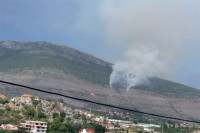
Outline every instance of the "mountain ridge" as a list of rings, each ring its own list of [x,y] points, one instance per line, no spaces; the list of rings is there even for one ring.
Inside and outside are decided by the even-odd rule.
[[[112,64],[85,53],[73,49],[66,46],[55,45],[51,43],[42,41],[37,42],[11,41],[0,41],[0,78],[4,80],[33,87],[60,93],[72,96],[79,97],[100,102],[107,103],[128,108],[132,108],[151,113],[157,113],[163,115],[178,117],[183,117],[193,119],[200,119],[200,114],[198,110],[200,110],[200,91],[191,87],[186,86],[170,81],[157,78],[150,78],[151,84],[149,85],[141,85],[134,87],[129,91],[121,94],[109,88],[109,77],[112,70],[111,66]],[[22,88],[18,88],[0,84],[0,90],[3,94],[13,96],[19,95],[24,93],[33,94],[43,97],[48,97],[59,98],[52,95],[49,95],[32,91]],[[73,104],[75,106],[87,108],[92,108],[104,110],[106,108],[91,104],[83,103],[75,101],[69,99],[65,99],[69,104]]]

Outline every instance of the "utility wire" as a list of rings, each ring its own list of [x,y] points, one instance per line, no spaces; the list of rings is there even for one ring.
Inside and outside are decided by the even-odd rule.
[[[174,120],[189,122],[200,124],[200,121],[191,120],[187,119],[178,118],[162,115],[151,113],[141,111],[133,109],[126,108],[122,107],[120,107],[113,105],[97,102],[85,99],[75,97],[62,94],[54,92],[43,90],[27,86],[15,83],[5,81],[1,80],[0,79],[0,83],[8,84],[10,85],[26,88],[28,89],[37,91],[46,93],[59,96],[65,97],[67,98],[76,100],[86,102],[95,104],[109,107],[118,109],[122,110],[129,111],[142,114],[144,115],[148,115],[158,117]]]

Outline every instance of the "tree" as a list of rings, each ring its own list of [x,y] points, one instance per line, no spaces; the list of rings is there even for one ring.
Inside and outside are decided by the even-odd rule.
[[[86,123],[86,119],[87,120],[85,115],[81,115],[83,122]]]
[[[30,108],[27,108],[25,114],[26,116],[30,117],[34,117],[35,115],[35,110]]]
[[[0,102],[0,104],[6,104],[10,102],[6,99],[1,99]]]
[[[95,133],[105,133],[105,127],[101,126],[102,125],[95,124],[94,129],[95,127]]]
[[[32,102],[35,107],[41,102],[37,100],[36,100],[33,98],[32,97]]]
[[[61,123],[59,118],[54,118],[51,126],[51,130],[58,131],[59,127],[63,124]]]
[[[11,107],[7,105],[6,106],[6,111],[10,111],[11,109]]]
[[[18,129],[17,133],[25,133],[26,132],[26,128],[20,127],[18,127]]]
[[[60,114],[60,121],[63,122],[65,118],[66,114],[66,113],[62,111]]]
[[[5,111],[1,109],[0,110],[0,116],[4,114]]]
[[[9,131],[5,131],[7,130],[0,129],[0,133],[12,133]]]
[[[59,114],[55,112],[53,114],[53,118],[58,118],[59,116]]]
[[[39,119],[46,118],[46,115],[44,113],[40,112],[39,111],[38,116]]]

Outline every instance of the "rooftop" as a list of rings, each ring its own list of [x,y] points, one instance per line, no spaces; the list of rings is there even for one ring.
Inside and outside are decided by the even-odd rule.
[[[8,98],[5,96],[5,95],[0,94],[0,99]]]
[[[45,123],[46,124],[48,122],[36,121],[26,121],[26,123]]]
[[[32,95],[28,94],[24,94],[20,96],[23,97],[28,97],[33,98],[37,98],[39,97]]]

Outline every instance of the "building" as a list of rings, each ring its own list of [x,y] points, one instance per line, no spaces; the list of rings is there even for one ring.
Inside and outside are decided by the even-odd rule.
[[[92,118],[93,121],[98,122],[104,122],[105,120],[106,119],[102,116],[98,117]]]
[[[81,129],[80,128],[79,133],[94,133],[96,132],[92,129],[91,129],[85,128],[87,129]]]
[[[193,133],[200,133],[200,130],[196,130],[198,131],[194,131]]]
[[[153,128],[151,127],[157,128],[161,128],[161,126],[159,125],[152,124],[138,123],[139,124],[135,124],[135,126],[146,128]]]
[[[10,100],[13,102],[20,102],[21,97],[15,97]]]
[[[24,94],[22,95],[20,96],[22,97],[15,97],[10,100],[13,102],[19,102],[24,103],[28,105],[32,105],[32,99],[39,101],[39,98],[36,96],[28,94]]]
[[[21,127],[27,128],[26,129],[26,131],[30,133],[46,133],[47,127],[47,123],[46,122],[36,121],[26,121],[26,123],[21,123]]]
[[[154,129],[150,128],[144,128],[144,131],[147,132],[154,132]]]
[[[2,124],[0,127],[2,129],[10,131],[13,130],[18,130],[18,129],[17,125],[7,124]]]
[[[79,112],[80,115],[84,115],[88,118],[94,117],[94,114],[82,111]]]
[[[0,94],[0,99],[6,99],[8,98],[4,95]]]
[[[114,125],[110,123],[106,124],[102,123],[95,123],[102,126],[106,128],[106,129],[113,130],[115,129]]]
[[[114,130],[115,128],[113,124],[104,124],[104,127],[110,130]]]
[[[117,124],[124,127],[131,127],[133,123],[134,122],[121,120],[111,119],[107,119],[105,120],[109,123]]]

